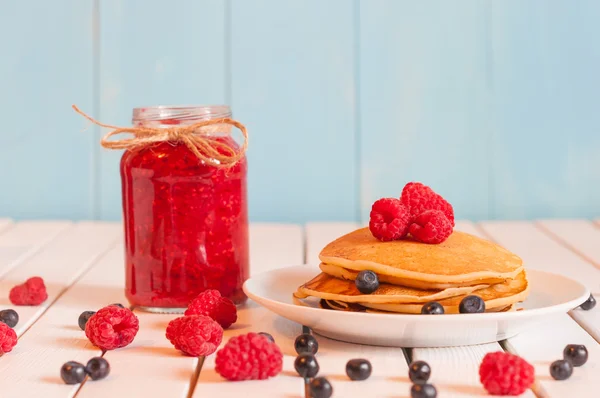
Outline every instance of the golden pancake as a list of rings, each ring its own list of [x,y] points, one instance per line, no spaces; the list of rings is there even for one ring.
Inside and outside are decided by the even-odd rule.
[[[465,287],[473,285],[490,285],[504,282],[505,279],[495,278],[481,279],[460,283],[443,283],[427,282],[386,275],[377,275],[380,282],[403,286],[411,287],[419,289],[432,290],[442,290],[450,288]],[[360,271],[351,270],[335,265],[321,263],[319,266],[322,272],[339,279],[342,279],[354,281]]]
[[[493,312],[505,307],[513,305],[526,299],[529,292],[529,288],[525,273],[523,272],[515,278],[504,283],[491,286],[477,291],[473,293],[484,300],[486,307],[486,312]],[[405,313],[412,313],[416,314],[421,313],[422,303],[373,303],[363,302],[358,304],[366,307],[390,312]],[[464,296],[456,296],[436,301],[442,305],[446,314],[454,314],[459,313],[459,305]]]
[[[423,288],[443,286],[467,286],[480,283],[499,282],[516,277],[523,269],[521,258],[496,244],[463,232],[456,231],[445,241],[439,244],[424,244],[411,239],[383,242],[373,237],[368,228],[362,228],[341,237],[327,245],[321,252],[319,257],[322,263],[356,271],[371,270],[381,277],[386,276],[395,278],[393,283]]]
[[[484,289],[488,285],[484,285],[456,288],[452,288],[441,290],[424,290],[401,286],[382,283],[376,291],[370,294],[364,294],[359,291],[353,281],[335,278],[325,273],[321,273],[308,282],[298,288],[297,292],[294,294],[296,298],[316,297],[327,300],[338,301],[349,303],[358,303],[362,304],[367,303],[378,304],[389,303],[424,303],[430,301],[445,299],[456,296],[462,297],[479,289]]]

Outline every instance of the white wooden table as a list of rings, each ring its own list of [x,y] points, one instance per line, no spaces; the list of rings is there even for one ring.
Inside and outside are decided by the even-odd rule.
[[[16,329],[20,341],[14,350],[0,358],[0,398],[131,397],[304,397],[303,380],[295,376],[293,340],[301,331],[301,326],[285,320],[252,303],[240,311],[237,329],[226,331],[224,341],[234,334],[263,331],[271,333],[284,352],[284,371],[277,377],[268,381],[226,382],[214,371],[214,355],[203,362],[178,354],[164,336],[166,324],[177,315],[158,315],[139,312],[140,332],[129,347],[104,354],[113,369],[107,379],[76,386],[64,385],[59,377],[60,365],[69,360],[84,362],[102,352],[91,345],[77,325],[78,315],[85,310],[95,310],[107,304],[126,301],[123,293],[124,275],[121,225],[117,223],[91,222],[18,222],[0,219],[0,309],[11,308],[7,293],[11,287],[34,275],[43,276],[48,286],[49,299],[40,307],[17,307],[21,319]],[[334,385],[334,397],[408,397],[410,385],[407,376],[407,357],[425,360],[433,367],[432,381],[437,387],[439,397],[474,397],[487,396],[478,379],[478,366],[485,353],[503,349],[498,343],[469,347],[407,350],[346,344],[318,336],[320,347],[318,358],[322,375],[327,376]],[[522,356],[535,365],[537,383],[524,397],[598,397],[600,391],[600,305],[591,311],[576,310],[553,318],[533,330],[503,342],[504,348]],[[534,222],[458,222],[457,228],[495,241],[522,256],[527,267],[563,273],[584,283],[600,298],[600,225],[584,220],[553,220]],[[318,252],[329,241],[357,227],[351,223],[312,223],[305,226],[272,224],[252,224],[251,229],[251,271],[255,273],[284,266],[318,262]],[[576,370],[568,381],[556,382],[549,375],[549,363],[561,357],[564,346],[569,343],[586,344],[590,356],[588,364]],[[365,382],[349,382],[344,373],[346,360],[355,357],[367,357],[373,364],[373,375]]]

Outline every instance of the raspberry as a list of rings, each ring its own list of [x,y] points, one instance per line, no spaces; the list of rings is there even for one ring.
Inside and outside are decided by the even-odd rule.
[[[237,321],[237,310],[235,305],[230,299],[221,296],[220,292],[217,290],[206,290],[197,296],[189,305],[184,315],[203,315],[211,318],[220,324],[225,330]]]
[[[428,210],[419,215],[410,226],[409,230],[414,239],[421,242],[431,244],[439,244],[446,240],[452,233],[453,229],[450,221],[446,217],[442,211],[438,210]]]
[[[45,301],[48,297],[45,284],[41,277],[33,277],[28,279],[25,283],[15,286],[10,290],[9,297],[10,301],[15,305],[26,306],[32,306],[39,305]]]
[[[89,318],[85,326],[85,331],[86,335],[91,342],[102,350],[110,350],[127,346],[133,341],[139,329],[139,321],[137,317],[131,310],[112,305],[110,305],[101,309]]]
[[[201,356],[207,356],[215,352],[222,340],[223,334],[223,330],[219,324],[207,316],[199,315],[192,315],[177,318],[172,320],[167,327],[166,334],[167,339],[173,344],[175,348],[187,355],[196,357]]]
[[[520,395],[534,383],[534,367],[526,361],[520,357],[506,352],[493,352],[485,355],[479,369],[480,380],[486,390],[492,395]]]
[[[400,239],[407,236],[410,218],[408,210],[405,206],[403,206],[400,200],[393,198],[383,198],[376,201],[372,206],[370,217],[369,228],[374,237],[382,241],[390,241]]]
[[[249,380],[262,380],[275,376],[281,372],[283,361],[283,355],[279,348],[275,343],[271,343],[266,337],[253,333],[249,333],[231,338],[224,347],[217,352],[215,364],[215,370],[223,377],[228,380],[234,381]]]
[[[403,205],[409,209],[411,218],[413,220],[425,211],[428,210],[441,210],[454,228],[455,223],[453,207],[440,195],[434,192],[430,187],[418,182],[409,182],[403,189],[400,199]]]
[[[0,322],[0,358],[4,354],[10,352],[17,343],[17,336],[14,330],[10,327],[4,323]]]

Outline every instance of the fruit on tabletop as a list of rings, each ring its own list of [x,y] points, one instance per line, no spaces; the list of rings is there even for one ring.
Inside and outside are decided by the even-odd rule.
[[[11,309],[8,309],[0,311],[0,322],[4,323],[10,327],[13,328],[18,324],[19,318],[18,314],[15,310]]]
[[[15,305],[26,306],[34,306],[42,304],[48,297],[46,287],[44,281],[41,277],[31,277],[24,283],[13,287],[10,291],[9,296],[10,301]]]
[[[295,369],[300,376],[304,378],[311,378],[315,377],[318,373],[320,369],[318,362],[314,356],[314,355],[307,353],[300,354],[295,360],[294,365]]]
[[[221,325],[224,330],[228,328],[237,321],[237,309],[234,303],[229,298],[223,297],[219,291],[213,289],[211,290],[207,290],[199,294],[195,299],[191,301],[184,315],[202,315],[210,317]]]
[[[82,383],[87,375],[84,365],[78,362],[73,361],[69,361],[62,365],[60,372],[60,376],[65,383],[70,385]]]
[[[587,349],[584,345],[570,344],[565,347],[563,351],[563,358],[571,363],[574,367],[578,367],[583,365],[587,362],[588,358],[588,353]]]
[[[131,310],[110,305],[101,309],[89,318],[85,326],[85,333],[89,340],[96,346],[105,351],[124,347],[130,344],[134,339],[139,329],[139,321],[137,317]]]
[[[319,345],[317,339],[310,334],[304,333],[298,336],[295,340],[294,347],[295,345],[295,350],[298,354],[307,353],[315,355],[318,351]]]
[[[489,353],[485,355],[480,365],[479,370],[480,381],[490,395],[520,395],[533,385],[534,379],[534,367],[522,358],[507,352],[498,351]]]
[[[584,303],[583,302],[580,306],[580,308],[586,311],[588,311],[592,309],[596,306],[596,300],[595,298],[591,293],[589,297]]]
[[[573,365],[567,360],[558,360],[553,362],[550,366],[550,373],[552,377],[556,380],[565,380],[569,378],[573,372]]]
[[[427,362],[423,361],[415,361],[410,364],[409,369],[409,378],[413,384],[426,384],[429,379],[431,375],[431,368]]]
[[[88,361],[86,365],[85,370],[92,380],[98,380],[106,378],[110,372],[110,366],[107,360],[101,357],[94,357]]]
[[[222,341],[223,335],[223,328],[215,321],[207,316],[199,315],[189,315],[176,318],[170,321],[166,330],[166,337],[175,347],[186,355],[195,357],[211,355],[217,350]]]
[[[81,329],[85,331],[85,328],[88,321],[90,317],[96,313],[95,311],[85,311],[81,313],[78,319],[78,324]]]
[[[309,384],[309,390],[312,398],[330,398],[333,393],[333,388],[330,382],[326,378],[322,377],[319,377],[312,380]]]
[[[435,387],[431,384],[414,384],[411,388],[411,398],[437,398],[437,391]]]
[[[360,381],[365,380],[369,378],[372,372],[372,366],[369,360],[363,359],[352,359],[347,362],[346,367],[346,373],[350,379],[356,381]]]

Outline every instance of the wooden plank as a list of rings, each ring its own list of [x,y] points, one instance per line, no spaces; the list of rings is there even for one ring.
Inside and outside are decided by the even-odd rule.
[[[0,382],[2,386],[2,396],[11,397],[36,398],[43,396],[47,398],[62,398],[74,396],[79,387],[65,385],[60,378],[60,369],[63,363],[72,360],[85,363],[92,357],[101,355],[101,351],[93,346],[78,327],[78,317],[84,310],[95,310],[111,303],[125,303],[123,288],[124,283],[123,262],[123,247],[118,245],[105,254],[77,283],[64,293],[32,327],[22,336],[12,352],[3,356],[0,361]],[[114,379],[120,379],[119,368],[114,368],[115,364],[111,362],[112,372],[108,379],[97,384],[108,389]],[[52,258],[46,257],[48,261],[57,262],[68,259],[67,251]],[[91,236],[80,229],[78,230],[87,241],[102,240],[102,236]],[[72,242],[78,245],[87,245],[83,240]],[[160,361],[161,357],[155,354],[154,361]],[[160,375],[153,375],[147,380],[152,380]],[[162,372],[170,372],[167,367]],[[87,252],[92,253],[88,245]],[[134,357],[129,358],[135,363]],[[44,276],[50,278],[50,273]],[[17,308],[20,314],[22,308]]]
[[[566,395],[581,396],[589,396],[590,391],[596,391],[600,386],[600,379],[592,375],[600,365],[600,345],[568,315],[564,314],[547,320],[528,331],[508,340],[508,347],[535,365],[538,384],[535,389],[539,396],[550,397],[562,397]],[[560,245],[530,222],[507,222],[499,221],[479,223],[483,232],[498,243],[522,257],[526,267],[550,271],[571,276],[592,287],[597,285],[599,271],[597,269],[565,247]],[[557,382],[550,378],[548,368],[551,362],[561,357],[565,344],[586,344],[591,357],[585,366],[576,369],[573,376],[567,381]]]
[[[99,101],[97,118],[109,124],[131,126],[131,112],[134,107],[158,105],[221,104],[230,102],[226,95],[229,77],[229,66],[226,61],[228,49],[225,12],[226,2],[215,0],[201,0],[170,3],[167,7],[162,0],[104,0],[99,3],[100,18]],[[119,168],[120,151],[103,150],[98,142],[94,147],[99,160],[98,180],[95,189],[101,199],[96,210],[102,219],[121,219],[121,190]],[[97,141],[107,130],[101,132],[97,129]]]
[[[252,218],[259,221],[302,222],[309,220],[339,221],[356,219],[358,203],[355,118],[357,99],[355,88],[355,46],[354,39],[355,17],[353,2],[342,0],[263,0],[257,1],[231,0],[231,98],[235,116],[249,127],[250,140],[249,163],[249,201]],[[306,29],[312,25],[319,29]],[[277,186],[277,195],[272,194]]]
[[[312,222],[306,224],[305,228],[306,240],[306,264],[317,265],[320,263],[319,254],[326,245],[339,237],[351,232],[359,227],[359,223],[347,222],[326,223],[324,222]]]
[[[0,282],[0,291],[7,292],[14,286],[33,276],[41,276],[45,281],[48,293],[48,299],[42,304],[38,306],[26,306],[14,308],[19,312],[20,321],[15,330],[19,336],[23,334],[52,304],[66,289],[121,237],[121,225],[112,223],[81,222],[64,231],[49,245],[25,262],[9,271]],[[0,309],[13,308],[7,295],[0,298]]]
[[[0,214],[20,219],[51,218],[79,219],[92,217],[91,192],[93,174],[90,147],[93,137],[91,132],[81,132],[87,123],[70,111],[71,104],[75,103],[86,109],[92,109],[94,100],[93,85],[94,58],[93,49],[93,1],[56,0],[51,2],[20,1],[16,2],[3,2],[0,14],[0,37],[9,38],[2,43],[2,61],[0,65],[1,86],[0,105],[2,112],[2,130],[5,134],[0,151],[0,184],[2,191],[0,198]]]
[[[268,332],[274,337],[284,354],[284,366],[283,373],[268,383],[269,393],[278,396],[303,396],[304,387],[301,380],[296,375],[293,365],[295,357],[293,345],[296,335],[300,333],[301,326],[281,318],[250,300],[246,305],[239,309],[237,323],[231,328],[225,331],[223,345],[233,336],[250,332]],[[251,224],[250,235],[251,268],[253,273],[258,273],[290,265],[296,265],[303,263],[303,240],[301,227],[290,225],[277,225]],[[264,395],[264,385],[260,382],[228,383],[214,371],[214,362],[215,354],[206,358],[202,366],[202,370],[193,397],[209,397],[218,395],[227,397],[232,396],[260,397]]]
[[[431,186],[456,206],[457,216],[472,219],[487,218],[489,197],[488,168],[491,149],[488,144],[489,119],[488,20],[486,3],[476,1],[440,2],[433,5],[423,2],[369,0],[360,2],[359,58],[360,126],[360,182],[362,219],[367,220],[372,202],[381,197],[398,197],[405,183],[413,180],[422,181]]]
[[[11,228],[5,231],[0,237],[0,278],[17,265],[30,257],[51,241],[62,231],[73,224],[69,222],[35,222],[26,221],[17,223]]]

